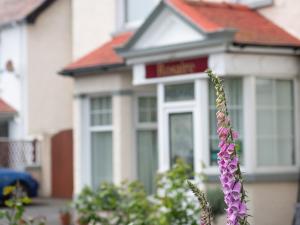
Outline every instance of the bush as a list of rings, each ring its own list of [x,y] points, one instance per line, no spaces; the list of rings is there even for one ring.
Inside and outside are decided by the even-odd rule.
[[[75,201],[74,205],[80,220],[81,224],[122,225],[192,225],[199,224],[199,217],[200,209],[198,201],[194,197],[189,188],[186,181],[194,175],[191,167],[182,160],[178,160],[176,164],[168,171],[157,176],[157,193],[151,196],[147,196],[143,185],[137,181],[131,182],[124,182],[119,186],[112,184],[104,183],[96,190],[86,187],[81,193]],[[213,201],[211,204],[214,212],[219,215],[222,208],[224,212],[224,206],[220,203],[222,198],[215,189],[208,192],[209,199]]]
[[[187,179],[193,177],[192,168],[182,160],[177,160],[177,162],[172,168],[172,169],[162,174],[158,175],[157,188],[158,188],[157,193],[154,197],[154,204],[156,204],[158,209],[158,224],[165,225],[194,225],[199,224],[199,211],[200,213],[199,205],[191,193],[187,184]]]

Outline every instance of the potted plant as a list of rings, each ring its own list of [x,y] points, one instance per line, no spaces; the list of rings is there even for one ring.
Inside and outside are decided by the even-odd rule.
[[[68,206],[64,206],[66,207],[61,208],[59,212],[60,224],[63,225],[71,225],[71,216],[70,207]]]

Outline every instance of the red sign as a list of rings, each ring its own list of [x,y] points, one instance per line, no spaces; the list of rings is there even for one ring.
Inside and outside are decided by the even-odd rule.
[[[146,65],[146,78],[155,78],[180,75],[195,73],[204,72],[208,67],[208,57],[202,57],[200,58],[190,59],[178,61],[164,62],[166,63],[150,64]]]

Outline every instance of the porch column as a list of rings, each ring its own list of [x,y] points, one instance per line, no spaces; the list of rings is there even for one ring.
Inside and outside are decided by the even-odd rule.
[[[74,175],[73,174],[74,180],[74,196],[78,195],[82,189],[86,186],[90,186],[91,184],[90,158],[90,152],[88,143],[87,120],[88,119],[87,112],[87,97],[83,95],[75,96],[73,103],[73,110],[74,114],[73,121],[74,119],[73,126],[74,124],[73,132],[74,148],[73,146],[74,151],[73,156],[74,167],[73,171]]]

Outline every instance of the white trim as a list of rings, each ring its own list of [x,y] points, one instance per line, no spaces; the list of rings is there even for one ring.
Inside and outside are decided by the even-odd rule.
[[[203,163],[205,167],[210,164],[209,163],[209,114],[207,109],[208,108],[204,107],[209,105],[208,93],[208,79],[198,79],[195,83],[195,87],[196,109],[196,113],[195,130],[196,135],[195,140],[196,140],[200,143],[197,143],[197,148],[195,152],[195,161],[196,163],[195,170],[197,173],[201,173],[206,168],[202,168]]]
[[[261,46],[257,47],[253,46],[247,46],[239,47],[230,45],[230,46],[227,47],[228,52],[237,53],[252,53],[261,54],[268,55],[266,54],[277,55],[293,55],[295,56],[300,54],[300,50],[298,49],[296,50],[291,47],[289,48],[271,47],[273,48]]]
[[[190,81],[194,82],[194,80],[199,79],[199,78],[206,79],[207,77],[206,73],[198,73],[188,74],[184,74],[177,76],[172,76],[157,78],[146,78],[146,73],[145,69],[141,69],[141,65],[139,65],[139,67],[135,69],[134,67],[134,77],[133,84],[136,85],[156,84],[161,83],[179,83],[183,81],[187,82]]]
[[[295,165],[298,169],[300,166],[300,127],[299,129],[300,123],[300,116],[299,118],[300,106],[299,102],[300,98],[299,99],[300,94],[299,79],[299,78],[297,77],[293,79],[294,89],[293,93],[294,95],[294,121],[295,119],[294,128],[295,150]],[[296,170],[299,171],[299,170],[300,169]]]
[[[157,98],[158,118],[157,117],[158,124],[158,163],[158,168],[159,172],[163,172],[167,170],[168,170],[169,167],[165,164],[165,161],[168,160],[168,155],[165,148],[165,141],[164,141],[167,137],[164,131],[164,112],[163,108],[164,96],[164,88],[163,83],[159,83],[157,87]]]
[[[143,92],[145,93],[136,93],[134,96],[134,103],[133,101],[134,107],[134,124],[133,128],[134,128],[133,142],[135,158],[134,172],[134,176],[137,180],[138,178],[138,140],[137,135],[138,131],[156,131],[158,136],[158,130],[157,121],[155,122],[153,123],[141,123],[138,121],[139,119],[138,115],[139,113],[138,101],[139,97],[155,97],[157,101],[157,99],[158,99],[155,93],[147,92]],[[157,155],[158,159],[156,160],[159,160],[159,153],[158,146],[158,142],[156,144]],[[156,168],[156,172],[157,172],[159,168]],[[158,116],[157,114],[157,119],[158,121]],[[155,108],[158,109],[158,107]],[[157,138],[158,141],[158,137]]]
[[[169,140],[170,140],[169,120],[169,116],[172,114],[187,113],[191,113],[193,119],[192,123],[193,127],[193,150],[194,168],[196,171],[196,164],[200,162],[196,162],[195,152],[199,145],[198,142],[198,137],[195,124],[196,120],[196,113],[195,106],[188,106],[182,107],[180,103],[177,107],[164,107],[164,133],[166,134],[166,138],[164,140],[164,146],[165,156],[167,156],[167,160],[164,161],[164,167],[168,169],[170,169],[171,163],[171,157],[170,153],[171,153]]]
[[[82,125],[82,129],[83,131],[82,136],[83,140],[81,144],[81,150],[80,148],[81,154],[81,159],[79,159],[83,165],[83,175],[81,179],[85,179],[85,182],[82,184],[92,186],[92,176],[91,157],[92,153],[91,148],[91,133],[89,130],[89,121],[90,115],[89,111],[90,107],[90,98],[88,97],[82,99],[82,119],[83,117]]]
[[[244,132],[244,162],[245,168],[247,173],[253,173],[255,169],[256,161],[256,105],[256,97],[255,99],[256,93],[255,77],[251,76],[243,78],[243,103],[244,111],[243,109],[244,116],[243,114]]]

